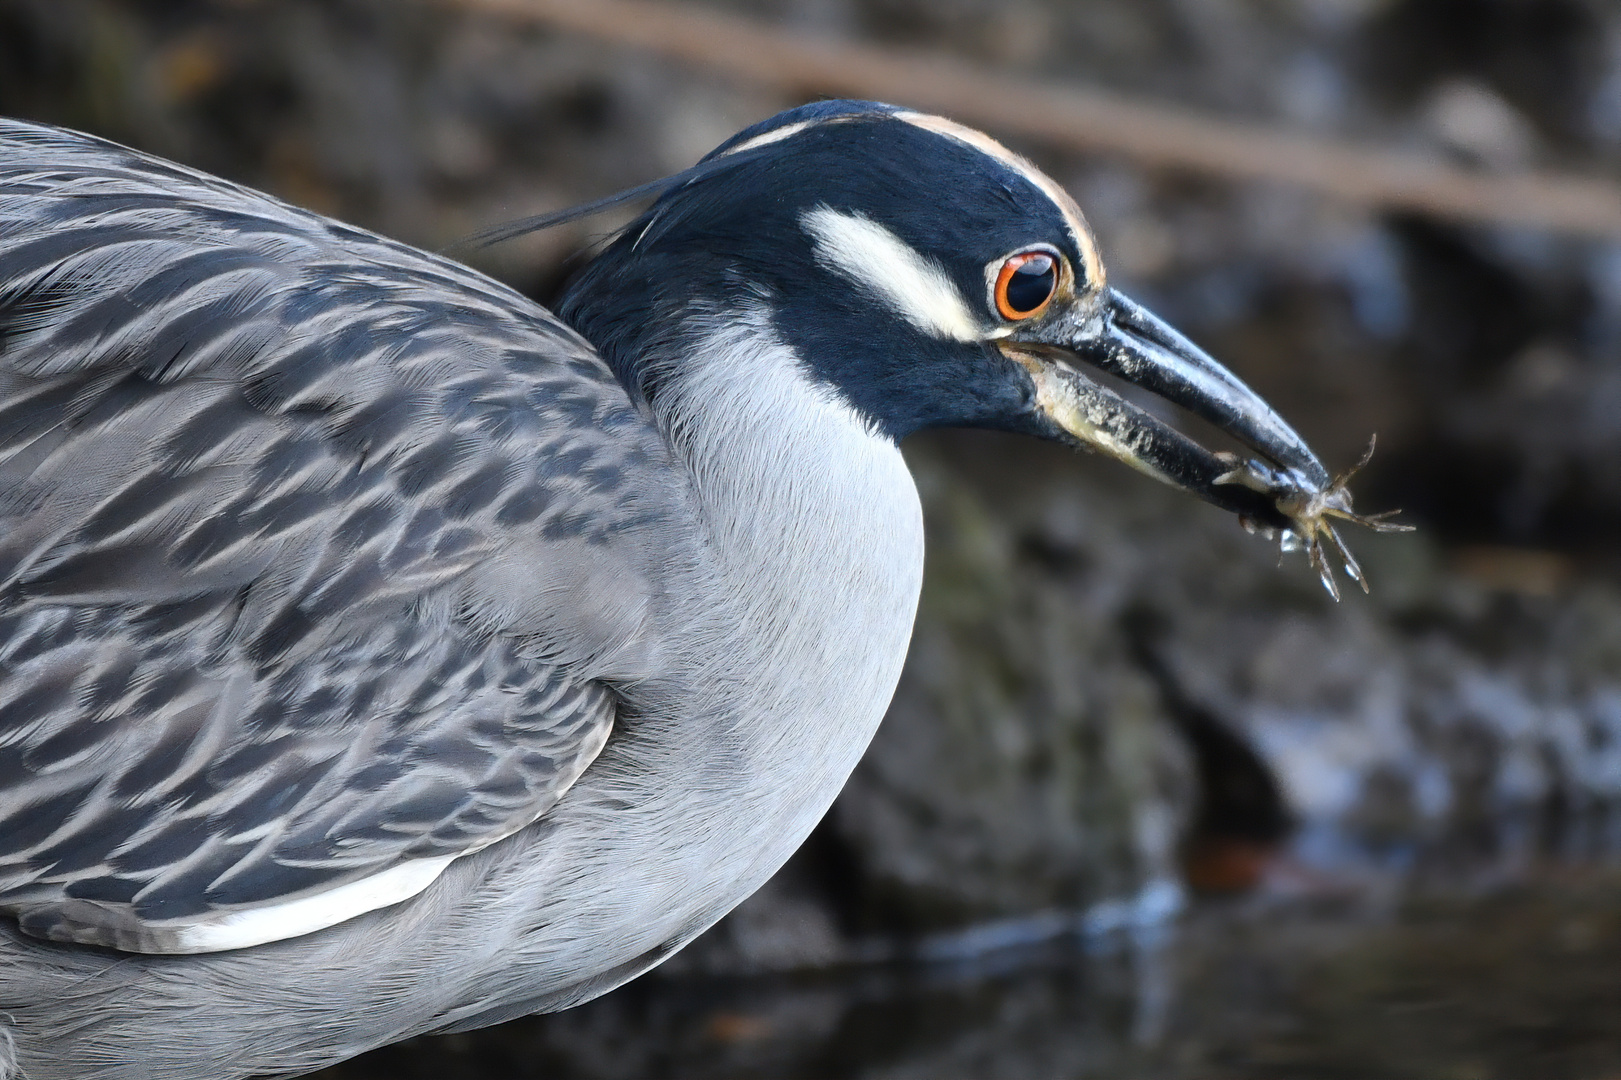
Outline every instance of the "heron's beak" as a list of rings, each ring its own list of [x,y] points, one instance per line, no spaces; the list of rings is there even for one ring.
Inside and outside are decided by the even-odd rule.
[[[1277,471],[1294,478],[1302,490],[1323,490],[1331,484],[1329,473],[1296,432],[1239,379],[1162,320],[1111,288],[999,341],[1001,350],[1026,368],[1037,390],[1036,408],[1055,428],[1048,433],[1057,440],[1104,452],[1153,477],[1262,524],[1289,527],[1269,497],[1240,484],[1220,481],[1234,472],[1232,456],[1220,457],[1081,373],[1075,361],[1082,361],[1152,392],[1204,418],[1263,456]]]

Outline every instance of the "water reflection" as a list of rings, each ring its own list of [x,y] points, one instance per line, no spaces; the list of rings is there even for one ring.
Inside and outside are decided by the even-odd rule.
[[[1009,1078],[1048,1077],[1605,1077],[1621,1072],[1621,874],[1615,866],[1535,857],[1533,843],[1483,860],[1458,857],[1470,873],[1442,873],[1433,859],[1419,859],[1427,873],[1324,877],[1292,855],[1266,886],[1246,897],[1195,901],[1179,918],[1163,923],[1126,920],[1106,934],[1052,934],[1043,942],[830,969],[756,977],[653,976],[572,1012],[528,1019],[482,1033],[415,1040],[320,1074],[328,1080],[431,1077],[502,1078],[738,1077]]]

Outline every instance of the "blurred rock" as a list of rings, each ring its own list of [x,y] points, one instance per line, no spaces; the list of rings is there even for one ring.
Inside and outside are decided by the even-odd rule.
[[[1575,576],[1570,561],[1552,553],[1507,549],[1464,549],[1449,570],[1425,537],[1345,533],[1374,583],[1370,598],[1351,591],[1339,606],[1329,601],[1297,555],[1278,567],[1276,554],[1217,513],[1093,467],[1023,464],[1043,451],[1009,442],[990,468],[984,447],[954,450],[950,463],[1015,545],[1046,552],[1042,562],[1022,567],[1023,589],[1052,590],[1065,614],[1039,620],[1044,630],[1072,618],[1116,651],[1087,665],[1051,668],[1055,698],[1098,685],[1100,670],[1123,685],[1120,666],[1157,681],[1157,711],[1174,719],[1180,701],[1196,706],[1242,740],[1271,769],[1290,813],[1307,829],[1329,829],[1376,844],[1398,835],[1410,840],[1538,809],[1598,810],[1621,794],[1621,589]],[[915,658],[891,721],[910,726],[920,684],[951,687]],[[1161,788],[1138,778],[1139,799],[1151,806],[1168,806]],[[956,558],[938,549],[961,542],[946,528],[931,533],[939,563]],[[1137,634],[1146,663],[1119,648]],[[877,753],[862,764],[863,774],[883,763]],[[997,482],[1003,474],[1032,478],[1015,484]],[[1130,770],[1118,770],[1115,782],[1130,785]]]
[[[1486,87],[1473,81],[1454,79],[1445,81],[1432,90],[1422,107],[1426,122],[1447,147],[1474,161],[1502,171],[1530,164],[1535,150],[1535,137],[1530,124],[1509,103]]]
[[[833,829],[855,852],[868,905],[905,912],[903,924],[924,928],[1038,908],[1082,908],[1103,898],[1134,894],[1152,880],[1174,878],[1176,846],[1193,808],[1192,764],[1150,681],[1131,665],[1114,610],[1121,600],[1108,581],[1108,509],[1056,490],[1014,504],[965,486],[925,442],[908,454],[925,496],[930,544],[924,595],[906,672],[884,727],[834,810]],[[1001,459],[1011,489],[1032,489],[1033,460],[1010,454]]]

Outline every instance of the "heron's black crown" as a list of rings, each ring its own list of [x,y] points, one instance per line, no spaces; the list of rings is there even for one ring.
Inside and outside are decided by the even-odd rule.
[[[835,390],[892,439],[929,426],[1024,427],[1033,390],[1028,376],[990,344],[1008,323],[993,301],[994,269],[1004,257],[1036,245],[1057,254],[1077,294],[1093,287],[1098,265],[1074,205],[1028,164],[968,129],[875,103],[835,101],[790,110],[746,130],[719,147],[618,236],[568,288],[559,313],[598,347],[634,394],[651,401],[721,321],[761,320],[797,354],[811,378]]]

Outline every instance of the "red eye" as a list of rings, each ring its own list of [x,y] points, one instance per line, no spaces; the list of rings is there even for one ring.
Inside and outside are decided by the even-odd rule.
[[[1059,277],[1057,259],[1051,253],[1037,250],[1012,255],[1004,261],[998,273],[994,289],[994,299],[998,311],[1004,318],[1017,321],[1030,318],[1043,311],[1056,292]]]

